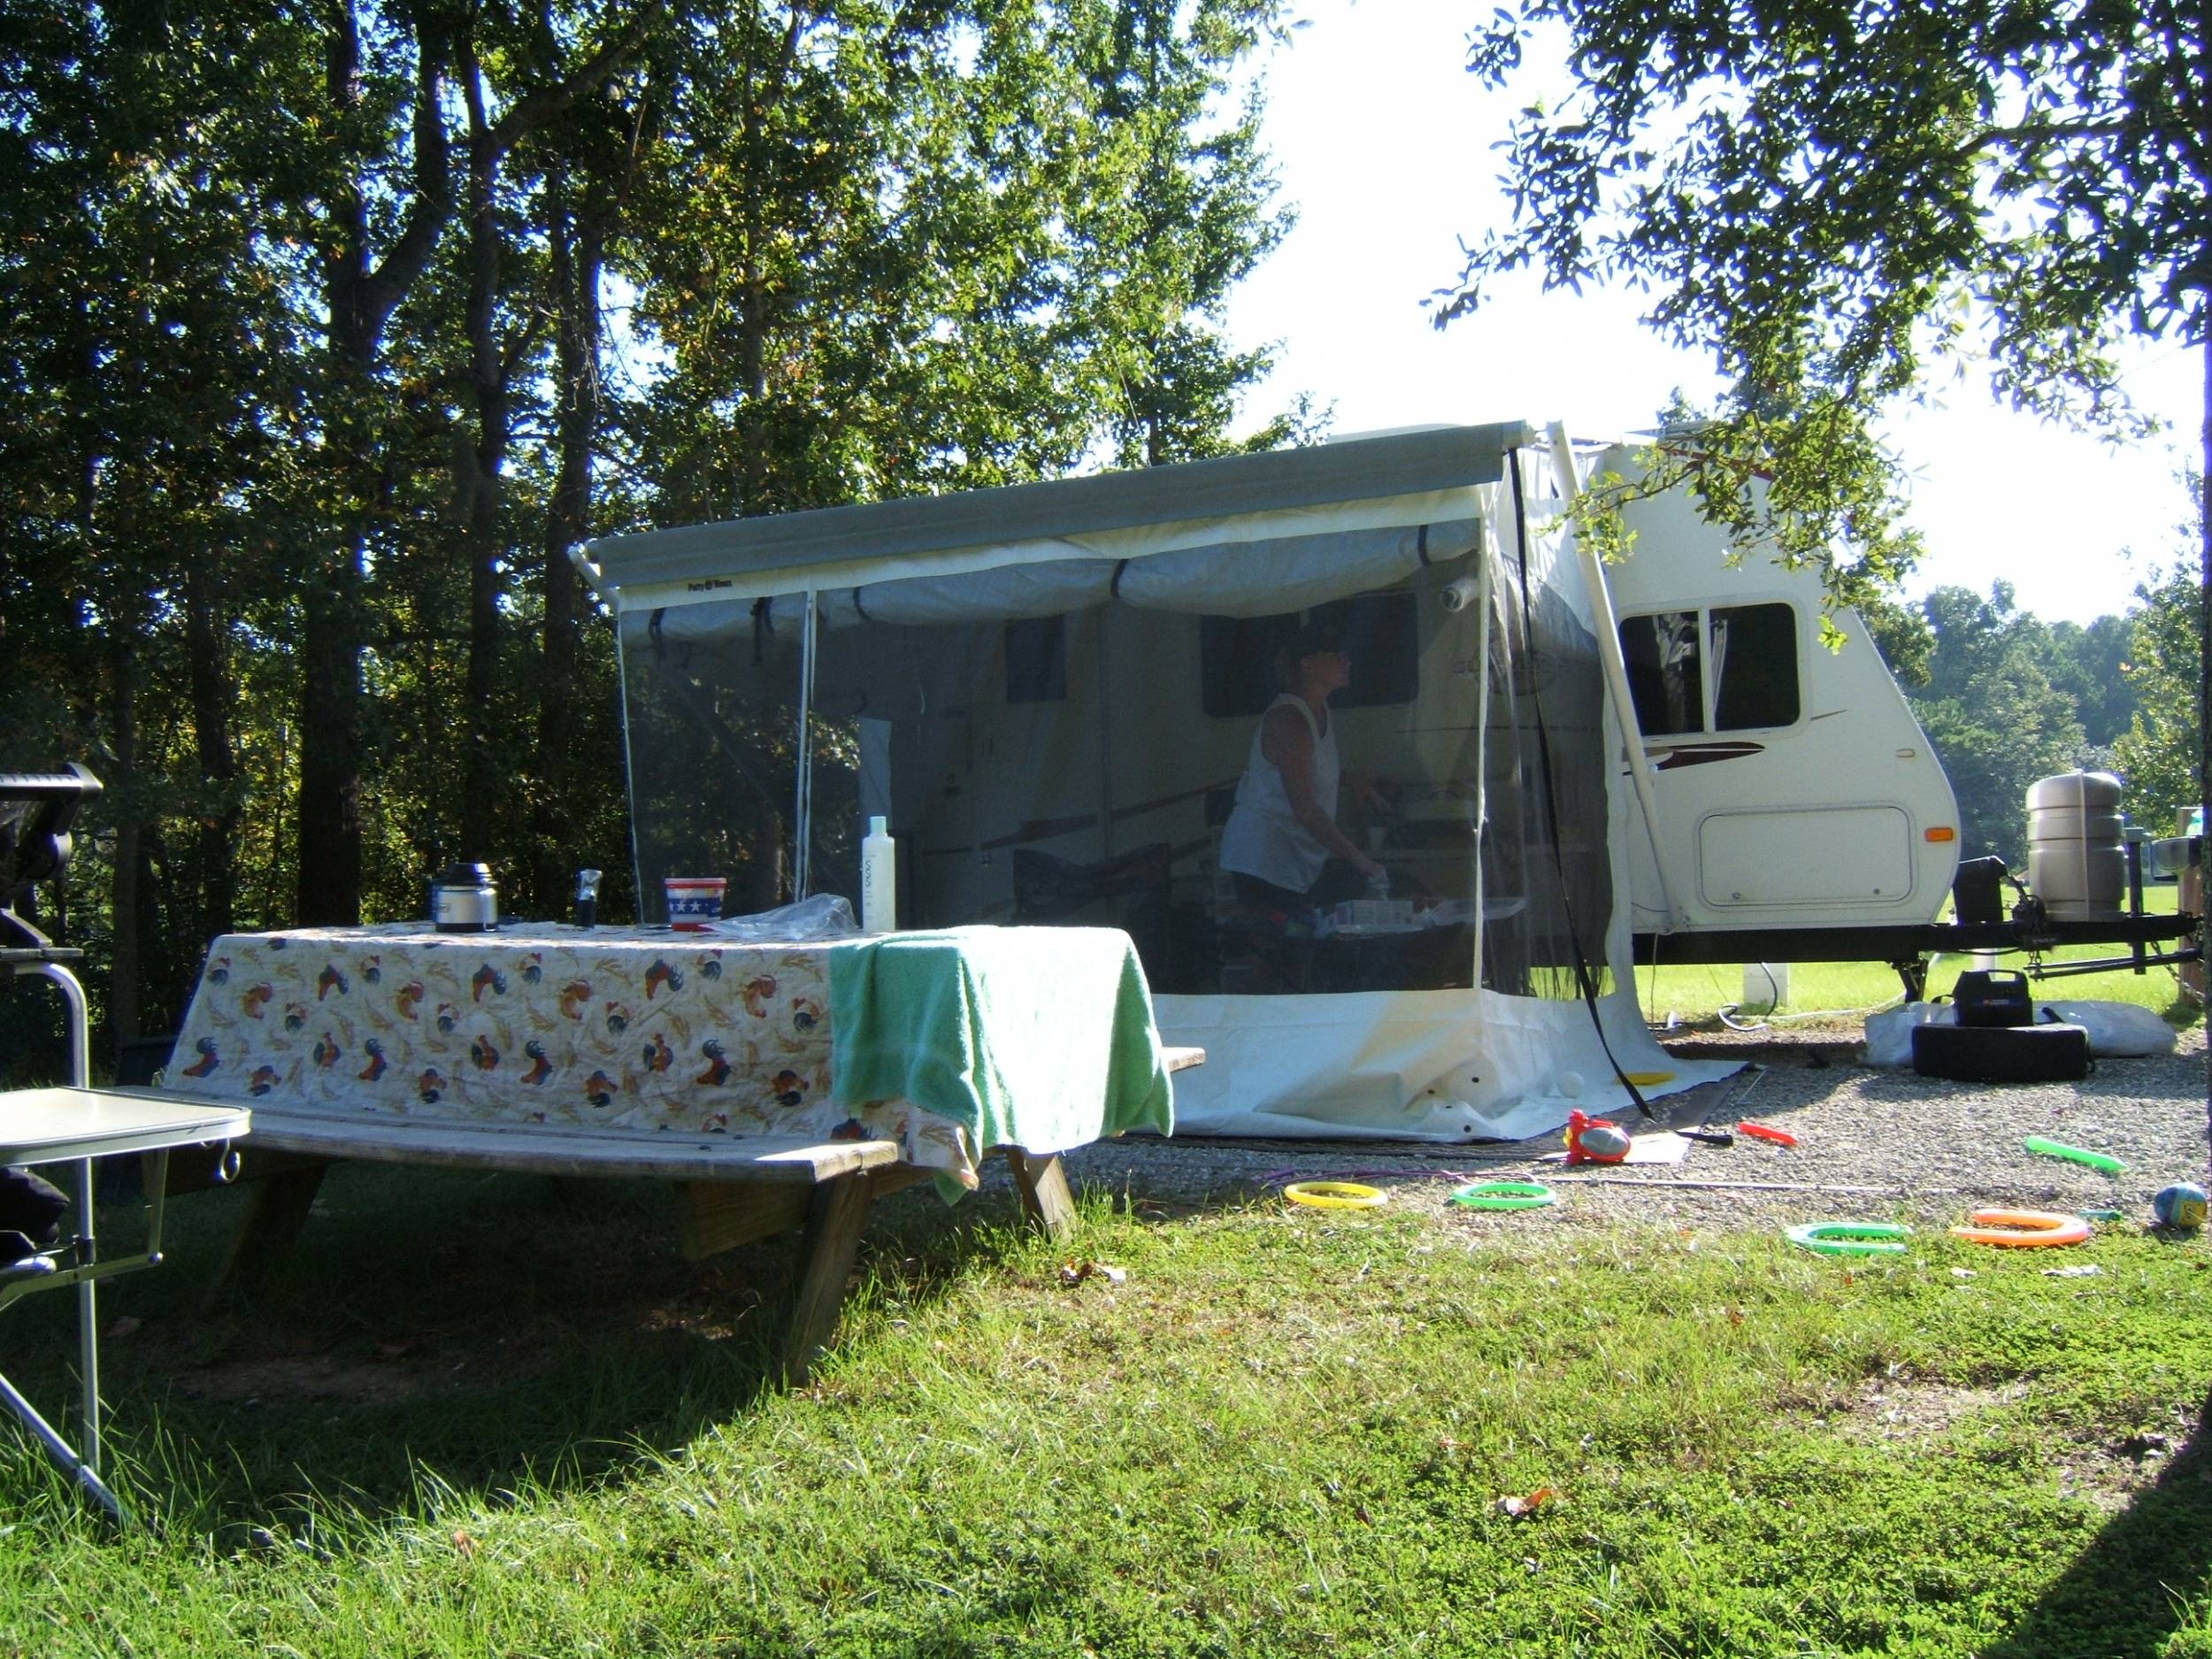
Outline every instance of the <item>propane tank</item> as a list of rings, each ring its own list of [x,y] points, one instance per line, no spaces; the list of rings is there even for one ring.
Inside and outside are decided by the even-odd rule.
[[[2039,780],[2027,792],[2029,856],[2028,886],[2054,919],[2081,920],[2108,918],[2122,913],[2126,882],[2120,780],[2110,773],[2075,772]]]

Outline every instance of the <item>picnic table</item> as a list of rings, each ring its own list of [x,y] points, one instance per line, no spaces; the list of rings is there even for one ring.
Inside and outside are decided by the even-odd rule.
[[[660,1177],[677,1187],[685,1254],[702,1256],[804,1224],[810,1242],[784,1366],[797,1379],[831,1334],[871,1202],[925,1178],[952,1197],[976,1186],[986,1154],[1004,1153],[1029,1215],[1058,1231],[1074,1214],[1057,1154],[1124,1129],[1171,1130],[1170,1071],[1203,1059],[1199,1050],[1162,1050],[1127,936],[1093,928],[970,928],[845,941],[753,941],[702,933],[524,924],[464,935],[406,925],[225,935],[214,942],[162,1082],[163,1091],[250,1106],[256,1132],[245,1174],[265,1173],[226,1274],[256,1279],[297,1231],[329,1163],[352,1159],[576,1175]]]

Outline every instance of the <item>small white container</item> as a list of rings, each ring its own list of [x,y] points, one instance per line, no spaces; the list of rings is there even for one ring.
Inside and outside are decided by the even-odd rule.
[[[877,816],[870,818],[868,832],[863,840],[861,852],[861,927],[864,933],[887,933],[896,929],[896,842],[887,831],[887,818]]]

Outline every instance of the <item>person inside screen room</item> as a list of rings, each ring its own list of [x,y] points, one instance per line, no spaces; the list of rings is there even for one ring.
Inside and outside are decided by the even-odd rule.
[[[1338,827],[1337,813],[1344,784],[1379,809],[1386,805],[1371,784],[1345,779],[1328,698],[1350,683],[1352,664],[1337,629],[1310,624],[1297,632],[1277,656],[1277,672],[1285,688],[1263,714],[1221,840],[1219,866],[1231,873],[1239,901],[1248,907],[1290,913],[1387,892],[1386,871]]]

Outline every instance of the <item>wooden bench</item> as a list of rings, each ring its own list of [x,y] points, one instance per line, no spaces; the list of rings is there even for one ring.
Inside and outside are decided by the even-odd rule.
[[[237,1179],[250,1183],[250,1207],[216,1282],[255,1288],[296,1236],[332,1163],[356,1161],[577,1178],[648,1178],[672,1183],[680,1203],[680,1248],[695,1260],[795,1228],[803,1228],[802,1275],[780,1351],[785,1380],[803,1385],[815,1358],[833,1338],[870,1206],[877,1199],[926,1179],[931,1171],[904,1161],[899,1144],[887,1140],[810,1141],[734,1134],[682,1134],[664,1130],[595,1131],[558,1125],[336,1113],[304,1104],[263,1097],[250,1102],[254,1127]],[[1076,1212],[1059,1156],[1000,1147],[1008,1161],[1025,1217],[1056,1237],[1071,1228]],[[172,1166],[171,1190],[200,1190],[208,1184],[208,1173],[181,1160]],[[1165,1048],[1161,1052],[1170,1072],[1203,1063],[1202,1048]],[[175,1100],[157,1090],[124,1090],[152,1099]]]

